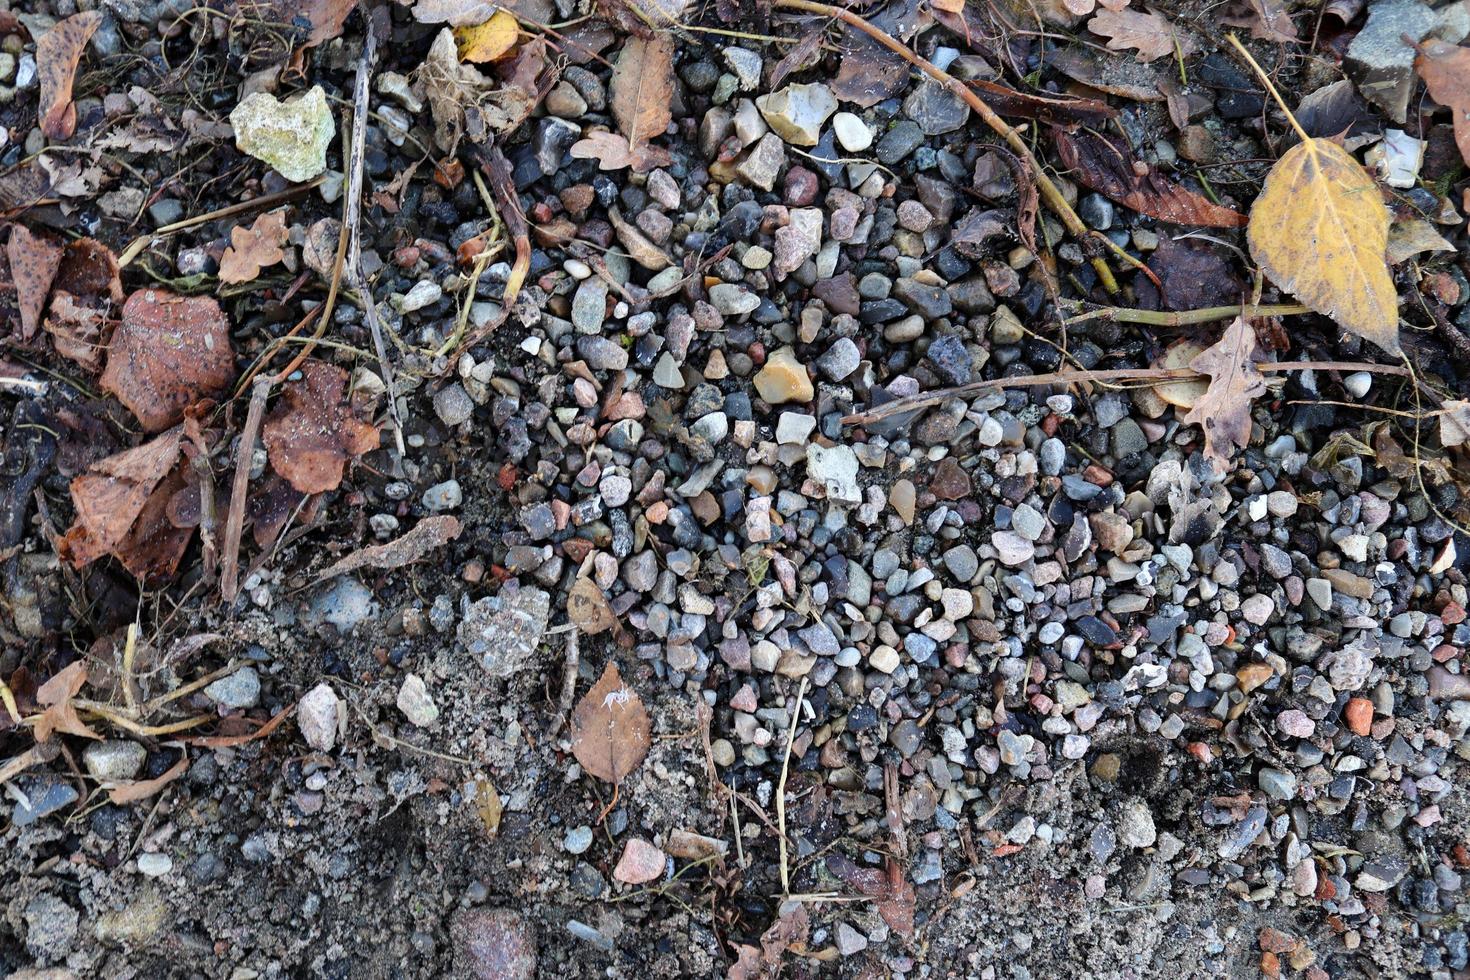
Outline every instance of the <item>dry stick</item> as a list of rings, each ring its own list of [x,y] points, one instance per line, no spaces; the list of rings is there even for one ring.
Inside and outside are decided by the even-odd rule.
[[[973,382],[916,396],[894,400],[863,412],[846,416],[841,420],[843,425],[863,425],[892,416],[936,405],[950,398],[963,397],[994,388],[1026,387],[1043,385],[1135,380],[1140,381],[1161,382],[1194,380],[1206,376],[1191,369],[1126,368],[1103,370],[1055,372],[1047,374],[1014,376]],[[1294,362],[1264,363],[1256,365],[1257,370],[1267,373],[1313,370],[1354,372],[1360,371],[1409,377],[1410,371],[1403,366],[1356,362],[1326,361],[1298,361]]]
[[[580,661],[579,646],[579,630],[574,628],[567,632],[563,669],[562,688],[558,702],[557,713],[548,734],[548,739],[554,739],[566,723],[573,704]]]
[[[240,436],[229,511],[227,517],[222,552],[221,594],[226,605],[232,605],[238,593],[238,562],[245,512],[245,505],[254,446],[273,379],[261,376],[254,383],[245,423]]]
[[[777,790],[777,811],[779,832],[780,876],[783,896],[789,895],[788,847],[787,843],[785,793],[789,769],[789,763],[808,679],[803,677],[800,684],[798,695],[788,732],[779,783]]]
[[[375,54],[376,41],[371,15],[364,9],[365,38],[356,73],[354,88],[352,141],[350,155],[352,172],[347,189],[353,194],[347,205],[345,227],[348,245],[346,268],[348,276],[364,307],[364,314],[369,326],[388,398],[389,412],[394,424],[395,443],[400,458],[406,454],[402,421],[400,417],[392,368],[388,359],[380,320],[373,295],[362,269],[360,251],[361,192],[366,130],[370,109],[369,82]]]
[[[1093,240],[1090,231],[1045,172],[1018,131],[993,110],[973,89],[918,54],[905,44],[851,11],[815,0],[775,0],[774,6],[838,19],[875,40],[919,69],[967,103],[993,131],[1000,135],[1031,171],[1042,197],[1071,233],[1084,243]],[[1104,256],[1094,256],[1089,260],[1108,294],[1117,294],[1119,287]],[[1112,251],[1122,250],[1105,237],[1100,240]]]
[[[1177,312],[1139,310],[1120,307],[1105,307],[1088,311],[1065,319],[1064,324],[1069,326],[1094,320],[1171,327],[1194,325],[1242,315],[1250,318],[1294,315],[1313,312],[1308,307],[1298,304],[1256,305],[1242,307],[1238,304]]]

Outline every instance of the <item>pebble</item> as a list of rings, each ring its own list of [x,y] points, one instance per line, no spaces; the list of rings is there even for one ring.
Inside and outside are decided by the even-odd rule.
[[[871,129],[858,115],[844,111],[835,114],[832,119],[834,133],[837,141],[846,152],[853,153],[860,153],[872,147],[874,137]]]
[[[83,753],[83,764],[92,778],[102,782],[118,782],[130,780],[136,777],[146,761],[147,751],[145,747],[135,742],[124,740],[105,740],[89,743]]]
[[[442,389],[434,395],[433,404],[437,417],[447,426],[453,428],[469,420],[473,414],[475,405],[469,394],[461,384],[455,383]]]
[[[776,92],[763,95],[756,99],[756,105],[764,119],[781,138],[793,145],[805,147],[815,146],[819,140],[821,127],[838,108],[837,100],[828,86],[820,83],[794,83]]]
[[[645,884],[657,880],[663,876],[667,863],[667,857],[662,850],[648,842],[633,836],[626,842],[621,856],[613,872],[614,879],[625,884],[636,885]]]
[[[591,846],[594,841],[594,833],[590,826],[580,825],[568,830],[563,841],[563,847],[569,854],[578,855],[585,853]]]
[[[421,500],[424,507],[431,512],[439,513],[456,509],[461,506],[464,497],[458,480],[449,480],[430,487],[423,493]]]
[[[417,674],[409,673],[402,680],[395,704],[412,725],[427,727],[433,724],[439,717],[439,709],[434,703],[423,680]]]
[[[1130,799],[1123,804],[1116,825],[1117,839],[1125,846],[1138,849],[1154,846],[1158,837],[1153,815],[1147,804],[1140,799]]]
[[[782,347],[772,353],[759,373],[753,379],[754,386],[762,399],[769,404],[776,405],[792,402],[810,402],[814,396],[814,388],[806,368],[797,358],[792,347]]]
[[[229,114],[238,150],[267,163],[290,182],[309,181],[326,170],[326,151],[335,134],[334,116],[321,86],[315,85],[304,93],[282,101],[265,92],[254,92],[244,98]]]
[[[261,685],[259,675],[255,668],[246,666],[207,685],[204,689],[204,694],[223,707],[231,709],[245,709],[253,707],[257,704],[261,689]]]
[[[304,740],[313,750],[324,753],[331,752],[337,741],[339,701],[332,687],[324,681],[314,687],[298,701],[296,715],[297,723]]]

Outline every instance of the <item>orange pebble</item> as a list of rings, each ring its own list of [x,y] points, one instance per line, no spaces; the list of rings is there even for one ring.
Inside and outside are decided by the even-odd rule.
[[[1371,733],[1373,717],[1373,709],[1371,701],[1365,698],[1358,697],[1349,700],[1343,710],[1343,716],[1348,728],[1355,734],[1361,736],[1367,736]]]

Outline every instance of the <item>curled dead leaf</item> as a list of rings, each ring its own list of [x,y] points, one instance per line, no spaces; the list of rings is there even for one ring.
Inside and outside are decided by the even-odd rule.
[[[1088,29],[1099,36],[1108,38],[1107,48],[1116,51],[1134,49],[1138,61],[1145,63],[1168,56],[1186,57],[1198,51],[1198,46],[1192,37],[1181,31],[1158,11],[1108,10],[1098,11],[1088,25]]]
[[[519,36],[519,26],[515,16],[501,8],[483,23],[454,29],[460,60],[478,63],[494,61],[505,56],[514,48]]]
[[[71,359],[93,373],[102,369],[105,357],[108,330],[113,309],[124,301],[116,258],[106,246],[92,239],[82,238],[67,244],[52,288],[52,294],[44,325],[57,352]]]
[[[79,568],[111,553],[131,574],[148,582],[172,576],[192,535],[192,528],[175,528],[166,514],[171,497],[185,486],[180,464],[181,427],[176,427],[141,445],[98,461],[71,481],[70,490],[76,516],[73,524],[57,544],[61,556]]]
[[[181,421],[186,407],[224,392],[236,376],[228,319],[216,300],[207,296],[183,297],[161,289],[145,288],[134,292],[123,306],[121,323],[114,334],[100,384],[136,415],[146,431],[157,432]]]
[[[1455,142],[1465,163],[1470,166],[1470,47],[1459,46],[1437,39],[1430,39],[1420,46],[1415,62],[1415,67],[1435,102],[1451,109]]]
[[[573,753],[586,771],[607,782],[617,784],[642,762],[650,748],[651,730],[649,717],[638,695],[625,685],[615,664],[609,662],[597,684],[584,695],[575,708],[572,719]]]
[[[84,723],[77,714],[73,699],[87,680],[88,670],[84,662],[76,660],[36,689],[35,702],[44,709],[40,714],[28,719],[37,742],[49,741],[53,733],[60,732],[100,740],[100,735]]]
[[[86,11],[67,17],[38,39],[36,46],[36,68],[39,85],[39,121],[42,132],[50,139],[59,141],[69,139],[75,130],[76,114],[72,96],[73,84],[77,68],[88,41],[103,21],[99,11]]]
[[[326,493],[340,485],[348,460],[379,447],[379,437],[374,426],[358,417],[346,397],[348,374],[341,368],[317,360],[308,360],[302,366],[300,379],[287,382],[281,400],[263,425],[262,436],[272,468],[302,494]]]
[[[288,237],[284,209],[260,214],[249,228],[239,225],[231,230],[231,247],[226,248],[220,260],[219,277],[222,282],[234,284],[254,280],[264,268],[280,262],[286,257],[283,249]]]
[[[610,98],[612,115],[619,129],[631,147],[637,147],[663,135],[672,118],[673,76],[673,40],[668,34],[657,34],[650,38],[630,37],[619,53],[610,84]],[[644,155],[635,151],[629,154],[635,169],[646,160]]]
[[[1256,367],[1259,347],[1255,331],[1243,316],[1238,316],[1227,327],[1220,341],[1195,356],[1188,366],[1211,378],[1207,388],[1183,420],[1186,424],[1200,424],[1205,434],[1205,454],[1221,471],[1231,468],[1234,451],[1247,447],[1252,427],[1251,410],[1254,400],[1267,391],[1264,377]]]
[[[1091,131],[1069,133],[1062,129],[1053,129],[1059,154],[1073,177],[1086,186],[1142,214],[1172,223],[1213,227],[1243,227],[1247,221],[1246,216],[1181,187],[1135,157],[1125,140]]]
[[[24,225],[14,224],[11,229],[6,251],[20,315],[22,338],[28,340],[36,334],[52,284],[60,267],[63,254],[63,246],[47,235],[32,233]]]

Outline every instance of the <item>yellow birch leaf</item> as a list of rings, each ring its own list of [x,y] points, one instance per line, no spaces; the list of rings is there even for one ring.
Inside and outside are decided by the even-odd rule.
[[[480,63],[494,61],[504,56],[514,48],[519,35],[518,23],[515,17],[501,8],[486,22],[474,26],[454,28],[460,61]]]
[[[1346,149],[1327,139],[1308,138],[1291,148],[1272,168],[1252,208],[1247,233],[1252,258],[1275,285],[1315,311],[1334,319],[1340,326],[1391,353],[1398,353],[1398,300],[1386,258],[1391,216],[1373,179]]]

